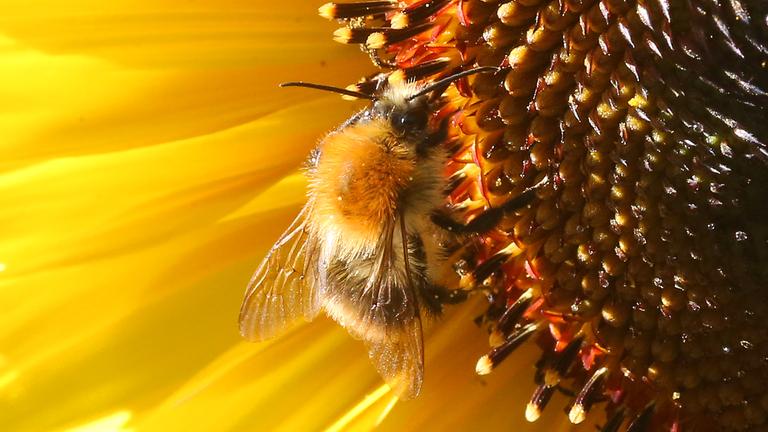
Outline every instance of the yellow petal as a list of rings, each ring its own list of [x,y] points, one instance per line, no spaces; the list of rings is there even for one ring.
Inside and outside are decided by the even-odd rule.
[[[323,30],[296,22],[289,7],[270,15],[245,4],[194,9],[186,1],[147,7],[110,3],[108,11],[79,1],[65,6],[8,5],[0,22],[0,92],[8,102],[0,112],[3,160],[0,166],[0,215],[4,240],[0,246],[0,303],[5,307],[0,319],[0,424],[7,430],[39,430],[111,423],[116,413],[128,413],[133,424],[221,354],[240,344],[235,321],[244,286],[255,266],[304,198],[301,180],[284,185],[280,179],[295,172],[318,137],[352,113],[356,106],[332,96],[275,86],[279,81],[306,78],[343,85],[357,80],[366,68],[355,52],[328,42],[320,48]],[[292,39],[278,48],[277,39]]]

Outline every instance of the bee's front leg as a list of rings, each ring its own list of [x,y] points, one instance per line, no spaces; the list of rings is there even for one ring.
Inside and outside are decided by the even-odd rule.
[[[548,182],[546,177],[539,182],[505,203],[501,206],[487,209],[467,223],[458,222],[444,211],[436,211],[432,213],[431,220],[435,225],[455,235],[456,241],[463,235],[482,234],[495,228],[500,222],[504,215],[529,205],[536,196],[537,190]],[[509,248],[504,248],[486,259],[472,270],[473,279],[480,283],[489,277],[515,252]],[[464,292],[466,298],[466,290],[459,290]],[[455,295],[461,295],[458,291]]]

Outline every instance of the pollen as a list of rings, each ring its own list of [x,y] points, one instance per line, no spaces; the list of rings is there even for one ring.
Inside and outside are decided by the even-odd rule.
[[[478,355],[477,372],[493,380],[493,371],[515,360],[514,350],[523,344],[535,343],[543,350],[532,381],[536,389],[514,414],[535,422],[551,403],[574,423],[594,422],[604,430],[761,430],[768,427],[768,405],[763,391],[768,385],[768,228],[764,186],[768,180],[768,74],[764,65],[768,42],[763,27],[764,8],[741,1],[717,2],[558,0],[549,1],[419,0],[359,20],[349,25],[371,29],[363,46],[375,63],[411,80],[438,76],[479,66],[501,67],[499,74],[481,74],[462,80],[446,91],[450,149],[454,152],[446,168],[458,181],[448,201],[467,222],[489,208],[500,207],[532,189],[536,192],[529,203],[506,213],[496,228],[469,239],[467,260],[475,286],[490,299],[486,313],[478,321],[489,330],[491,349]],[[557,391],[570,396],[567,407],[551,396]]]
[[[372,33],[367,39],[365,43],[366,46],[371,49],[376,49],[383,48],[386,44],[386,39],[383,33]]]
[[[327,19],[333,19],[335,15],[336,6],[332,3],[326,3],[319,7],[318,10],[319,15]]]

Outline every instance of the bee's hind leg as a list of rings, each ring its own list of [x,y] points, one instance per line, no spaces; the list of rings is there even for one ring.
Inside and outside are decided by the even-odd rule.
[[[536,188],[531,188],[503,204],[502,206],[488,209],[467,223],[458,222],[444,212],[436,212],[432,214],[431,219],[433,223],[447,231],[458,234],[478,234],[486,232],[497,226],[504,214],[508,212],[513,211],[528,205],[532,201],[535,196]]]
[[[455,240],[459,240],[461,235],[482,234],[494,229],[500,222],[505,214],[527,206],[533,201],[539,188],[548,183],[548,178],[544,177],[541,181],[521,193],[500,206],[487,209],[467,223],[458,222],[445,212],[434,212],[431,217],[432,222],[437,226],[451,233],[456,234]],[[471,269],[471,276],[477,284],[481,284],[497,271],[516,251],[513,242],[509,247],[503,248]],[[468,290],[461,290],[455,294],[463,293],[465,298]]]

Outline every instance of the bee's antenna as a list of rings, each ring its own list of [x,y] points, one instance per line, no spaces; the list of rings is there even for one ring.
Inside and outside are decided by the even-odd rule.
[[[373,101],[377,99],[371,95],[342,88],[318,84],[302,82],[286,82],[279,85],[281,87],[303,87],[315,89],[332,92],[361,99],[365,99]]]
[[[408,101],[428,93],[442,86],[446,86],[451,83],[461,78],[479,73],[490,72],[497,72],[502,70],[503,68],[486,66],[484,67],[480,67],[456,73],[457,74],[450,75],[432,83],[417,93],[409,97]]]

